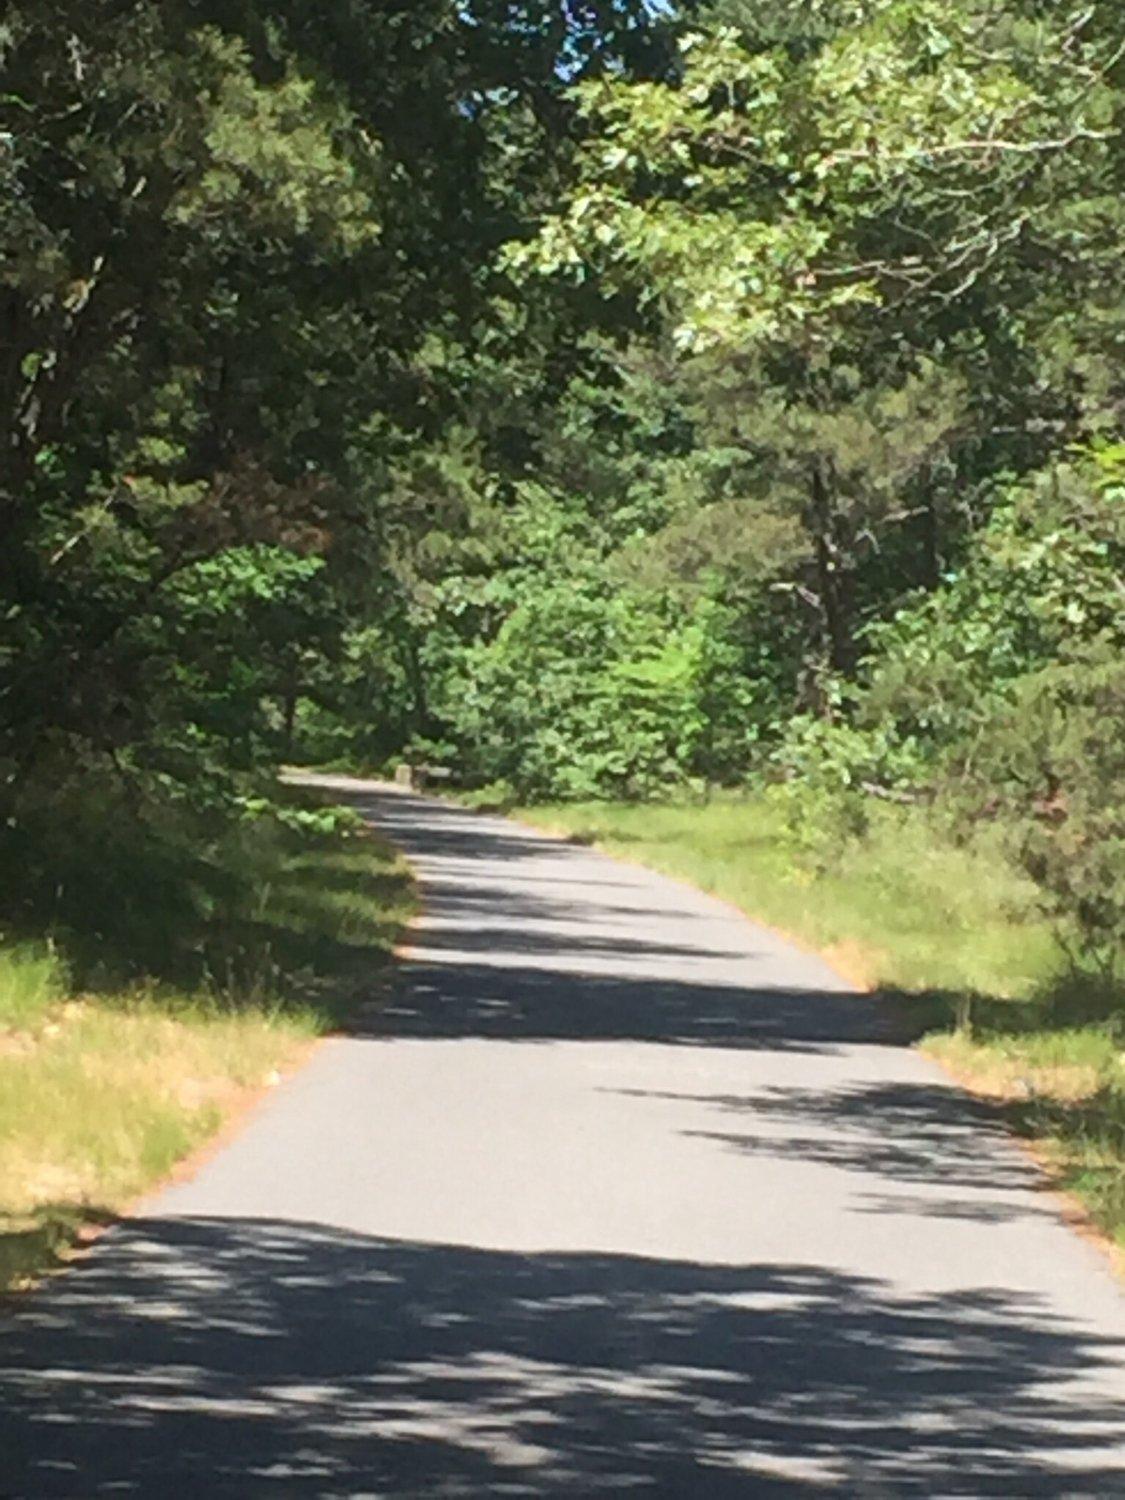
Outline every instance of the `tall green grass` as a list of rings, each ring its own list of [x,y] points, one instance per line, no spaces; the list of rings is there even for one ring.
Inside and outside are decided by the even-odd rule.
[[[65,967],[59,955],[48,943],[24,944],[0,949],[0,1029],[29,1028],[39,1021],[68,994],[69,982]]]
[[[926,814],[877,807],[866,838],[831,841],[794,828],[792,809],[764,797],[738,799],[725,797],[706,804],[574,804],[520,809],[519,816],[686,880],[729,901],[761,920],[820,950],[837,950],[842,965],[860,982],[909,989],[970,990],[999,997],[1023,997],[1064,965],[1064,955],[1050,926],[1038,915],[1035,886],[1008,863],[994,838],[987,836],[968,846],[954,844]]]

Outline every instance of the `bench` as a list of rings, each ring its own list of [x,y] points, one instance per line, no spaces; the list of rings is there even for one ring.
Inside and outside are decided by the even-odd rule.
[[[395,769],[395,784],[410,790],[424,790],[429,783],[448,781],[453,778],[453,771],[448,767],[402,764]]]

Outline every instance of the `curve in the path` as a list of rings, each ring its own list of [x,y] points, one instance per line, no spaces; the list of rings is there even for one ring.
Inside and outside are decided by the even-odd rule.
[[[1049,1193],[987,1115],[896,1040],[891,1020],[817,962],[699,893],[644,871],[512,825],[373,785],[329,779],[406,850],[420,874],[425,910],[390,1003],[326,1046],[192,1182],[171,1187],[9,1320],[0,1337],[0,1496],[257,1497],[547,1495],[751,1496],[826,1491],[849,1495],[1125,1495],[1125,1303],[1097,1254],[1058,1222]]]

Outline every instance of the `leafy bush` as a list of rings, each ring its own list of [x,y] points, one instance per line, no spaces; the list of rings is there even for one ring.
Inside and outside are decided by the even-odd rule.
[[[974,752],[971,770],[978,799],[998,805],[1013,827],[1013,842],[1019,857],[1042,890],[1052,912],[1078,925],[1085,956],[1110,973],[1125,954],[1125,662],[1105,645],[1077,661],[1057,663],[1027,678],[1011,707],[997,716]]]
[[[0,948],[0,1027],[25,1028],[33,1024],[68,993],[68,979],[65,967],[56,951],[50,945],[39,943]]]
[[[528,596],[510,613],[493,640],[468,648],[449,682],[444,710],[459,752],[485,779],[509,783],[522,797],[573,800],[602,795],[649,796],[684,782],[703,729],[697,682],[699,632],[672,626],[651,601],[625,594],[610,598],[570,582]]]
[[[848,716],[832,720],[795,719],[775,758],[783,770],[820,799],[814,817],[863,826],[862,792],[938,798],[969,831],[982,817],[1000,821],[1013,854],[1036,880],[1047,908],[1076,933],[1083,958],[1111,968],[1125,947],[1125,627],[1125,448],[1106,447],[1077,464],[1056,466],[1006,494],[958,571],[938,591],[901,610],[890,623],[867,632],[871,649],[859,687],[839,696]]]
[[[933,763],[947,757],[959,767],[971,762],[973,739],[1015,703],[1028,676],[1054,664],[1073,660],[1100,641],[1125,650],[1125,614],[1122,591],[1125,574],[1125,491],[1118,477],[1125,451],[1109,447],[1080,465],[1056,465],[1002,495],[988,525],[975,539],[962,567],[947,577],[940,589],[900,610],[889,623],[868,627],[869,652],[860,692],[857,723],[869,731],[915,739]]]

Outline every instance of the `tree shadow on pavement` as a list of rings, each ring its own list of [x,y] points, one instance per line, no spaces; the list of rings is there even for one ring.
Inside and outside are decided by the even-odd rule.
[[[922,1214],[930,1218],[1000,1223],[1057,1212],[1035,1198],[1051,1193],[1054,1183],[1037,1164],[1011,1148],[1012,1110],[998,1101],[973,1098],[952,1082],[936,1079],[931,1082],[874,1082],[813,1089],[766,1087],[742,1096],[618,1089],[614,1092],[705,1107],[715,1118],[712,1128],[690,1128],[684,1133],[740,1154],[831,1168],[847,1174],[863,1189],[854,1211],[875,1214]]]
[[[527,1042],[632,1040],[667,1045],[787,1051],[816,1051],[853,1043],[900,1044],[907,1036],[901,1016],[865,995],[778,987],[760,988],[655,977],[643,978],[587,970],[579,974],[550,966],[461,961],[451,965],[431,964],[415,960],[399,976],[386,1002],[365,1013],[355,1028],[364,1035],[439,1039],[477,1037]]]
[[[784,945],[719,903],[643,871],[614,880],[614,864],[581,848],[498,818],[480,817],[452,804],[381,790],[334,787],[331,794],[349,803],[407,854],[421,878],[422,920],[409,934],[409,962],[401,967],[388,1000],[366,1007],[352,1029],[366,1035],[445,1038],[484,1037],[526,1041],[633,1040],[668,1044],[811,1050],[852,1043],[901,1044],[921,1031],[916,1014],[881,997],[855,993],[816,959]]]
[[[1017,1153],[1004,1150],[1003,1111],[993,1102],[969,1096],[951,1082],[902,1082],[859,1083],[809,1090],[798,1088],[767,1088],[747,1097],[707,1096],[700,1098],[730,1120],[730,1128],[696,1132],[702,1137],[744,1153],[808,1161],[908,1183],[940,1183],[952,1189],[996,1185],[1000,1168],[1004,1186],[1027,1188],[1041,1179],[1038,1171]]]
[[[132,1222],[11,1324],[0,1339],[0,1468],[5,1496],[32,1497],[547,1495],[761,1496],[828,1489],[849,1495],[1100,1496],[1123,1492],[1120,1439],[1125,1412],[1097,1388],[1097,1368],[1121,1358],[1120,1344],[1052,1321],[1034,1301],[989,1293],[895,1296],[880,1282],[811,1265],[707,1265],[594,1253],[521,1253],[376,1239],[287,1222],[168,1219]]]

